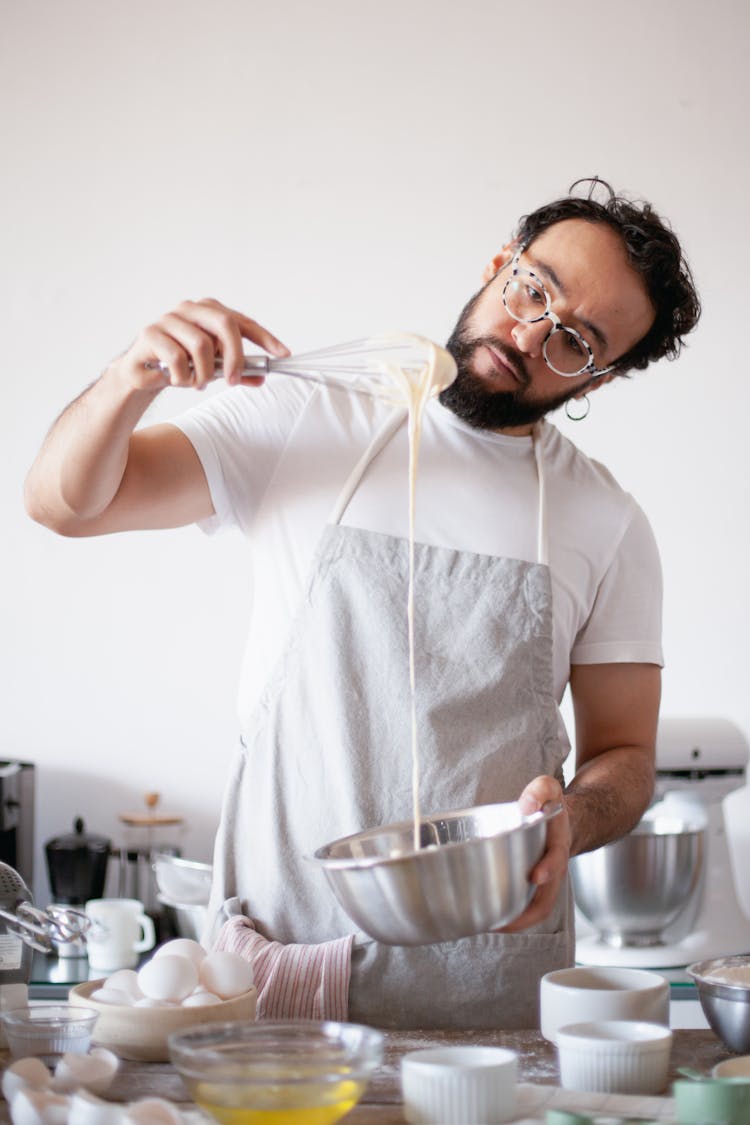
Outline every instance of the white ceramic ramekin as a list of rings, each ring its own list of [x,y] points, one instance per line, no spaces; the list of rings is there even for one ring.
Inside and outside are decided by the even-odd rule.
[[[556,1041],[562,1087],[568,1090],[648,1095],[660,1095],[666,1088],[672,1040],[672,1031],[658,1024],[636,1021],[593,1021],[562,1026],[558,1029]]]
[[[405,1118],[413,1125],[484,1125],[500,1125],[513,1120],[515,1110],[517,1071],[517,1053],[508,1048],[478,1046],[447,1046],[413,1051],[403,1057],[401,1068],[401,1081]]]
[[[632,1020],[659,1023],[669,1028],[669,984],[662,975],[647,970],[611,967],[580,967],[551,971],[543,976],[540,983],[540,1019],[542,1036],[554,1043],[557,1030],[561,1025],[587,1021],[618,1020]]]

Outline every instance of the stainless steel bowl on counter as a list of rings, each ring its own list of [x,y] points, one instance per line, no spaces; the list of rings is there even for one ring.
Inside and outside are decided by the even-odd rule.
[[[383,826],[340,839],[318,849],[311,859],[321,866],[337,899],[350,918],[368,935],[384,944],[415,945],[449,941],[484,932],[508,923],[521,913],[535,892],[528,876],[544,851],[548,822],[562,810],[559,804],[525,817],[515,801],[435,814],[420,820],[420,849],[414,849],[412,821]]]
[[[613,947],[657,945],[662,942],[664,930],[675,922],[692,901],[700,886],[704,860],[705,828],[671,817],[644,819],[626,836],[593,851],[576,856],[571,860],[570,869],[576,904],[583,915],[597,930],[602,940]]]
[[[690,964],[686,970],[695,982],[702,1008],[711,1028],[729,1050],[739,1054],[750,1052],[750,953],[707,960]]]

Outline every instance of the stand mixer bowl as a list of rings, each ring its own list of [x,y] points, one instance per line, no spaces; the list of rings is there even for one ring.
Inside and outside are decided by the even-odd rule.
[[[571,860],[570,869],[576,904],[583,915],[596,929],[602,941],[614,948],[652,946],[662,944],[664,931],[688,908],[701,888],[705,845],[705,828],[670,817],[645,818],[626,836],[591,852],[578,855]]]

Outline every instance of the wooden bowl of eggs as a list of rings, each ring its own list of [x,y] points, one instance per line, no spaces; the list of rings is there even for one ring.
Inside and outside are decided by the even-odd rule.
[[[167,1038],[170,1033],[213,1021],[255,1021],[256,991],[252,983],[252,967],[237,954],[226,952],[207,953],[199,943],[189,939],[176,939],[161,946],[139,970],[118,970],[106,978],[84,982],[70,989],[69,1002],[97,1010],[99,1014],[92,1040],[95,1046],[107,1048],[124,1060],[169,1062]]]

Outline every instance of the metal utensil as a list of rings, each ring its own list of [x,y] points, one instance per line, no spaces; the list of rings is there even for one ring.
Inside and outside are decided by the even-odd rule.
[[[91,922],[85,914],[70,907],[52,906],[43,911],[33,905],[31,892],[18,872],[8,864],[0,862],[0,918],[5,923],[4,932],[14,934],[30,947],[49,953],[57,943],[81,940],[91,928]]]
[[[522,815],[516,801],[435,814],[420,821],[420,850],[413,849],[414,823],[410,821],[369,830],[329,843],[309,858],[321,866],[342,908],[365,933],[384,944],[415,945],[455,940],[505,925],[521,913],[535,893],[528,876],[544,851],[547,823],[563,809],[559,803],[529,816]]]
[[[409,333],[391,333],[351,341],[317,350],[281,358],[261,354],[244,356],[243,373],[247,375],[264,375],[277,372],[382,398],[389,398],[394,386],[391,369],[395,368],[415,376],[419,375],[431,358],[431,354],[436,353],[440,372],[431,392],[434,396],[452,382],[456,372],[455,362],[448,352],[423,337]],[[144,365],[151,370],[159,370],[168,375],[168,364],[151,362]],[[219,356],[214,365],[217,374],[224,370]]]

